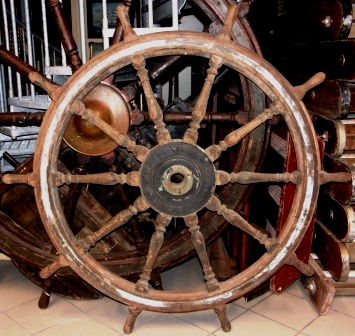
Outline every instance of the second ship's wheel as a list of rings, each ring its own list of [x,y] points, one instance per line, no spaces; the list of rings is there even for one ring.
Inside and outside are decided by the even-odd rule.
[[[50,273],[61,267],[69,266],[81,277],[101,292],[130,306],[130,313],[125,328],[126,333],[132,330],[136,316],[143,310],[166,312],[186,312],[213,308],[219,316],[224,330],[230,330],[230,325],[225,313],[225,304],[243,295],[271,276],[282,265],[294,260],[294,251],[302,238],[313,212],[318,192],[320,163],[314,133],[307,112],[299,98],[309,85],[295,89],[267,62],[252,52],[230,41],[230,33],[236,7],[232,6],[223,29],[217,37],[202,33],[180,32],[155,34],[137,37],[130,26],[127,14],[122,7],[118,10],[125,32],[124,42],[110,48],[91,60],[76,72],[63,87],[52,93],[53,100],[47,112],[38,137],[33,172],[25,176],[9,175],[6,182],[24,182],[34,186],[37,204],[43,222],[52,242],[59,253],[58,260],[46,269]],[[151,120],[154,124],[158,144],[150,150],[138,144],[95,114],[82,103],[82,99],[109,75],[129,65],[134,67],[141,82]],[[198,62],[207,58],[209,66],[203,87],[192,112],[192,120],[182,139],[172,139],[163,119],[163,114],[155,97],[147,75],[146,60],[167,55],[187,55]],[[207,103],[214,80],[220,68],[227,68],[237,75],[241,74],[255,83],[269,98],[270,104],[262,113],[242,127],[231,132],[216,144],[212,144],[204,148],[198,144],[200,126],[206,112]],[[124,174],[107,173],[86,175],[75,175],[62,173],[59,168],[59,153],[64,134],[73,115],[79,117],[102,131],[118,145],[132,152],[141,165],[139,170]],[[281,120],[287,125],[295,146],[297,170],[290,173],[266,174],[243,171],[235,173],[218,169],[218,160],[225,151],[233,150],[238,143],[251,132],[272,118]],[[89,183],[106,185],[125,184],[139,189],[141,195],[125,210],[119,212],[100,229],[80,239],[74,235],[66,221],[60,201],[58,189],[62,184]],[[249,223],[233,209],[229,209],[215,194],[215,189],[227,184],[250,184],[264,182],[295,183],[296,189],[293,204],[285,225],[277,237],[271,239],[264,229]],[[192,242],[202,265],[206,285],[204,289],[193,291],[158,291],[151,288],[148,283],[153,266],[162,245],[166,228],[176,218],[182,219],[190,231]],[[133,217],[150,209],[158,213],[155,231],[151,239],[146,261],[137,283],[130,282],[108,270],[91,255],[90,248],[111,232],[124,225]],[[218,282],[209,263],[204,239],[199,226],[199,217],[203,210],[217,214],[232,225],[246,232],[266,248],[264,255],[246,270],[224,282]]]

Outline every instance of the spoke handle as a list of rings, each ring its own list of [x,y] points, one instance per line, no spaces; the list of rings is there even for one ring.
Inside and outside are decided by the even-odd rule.
[[[326,76],[323,72],[318,72],[307,81],[303,84],[299,86],[294,87],[294,92],[295,90],[296,95],[299,99],[303,99],[304,95],[310,90],[316,86],[320,84],[325,80]]]
[[[222,40],[230,40],[232,31],[232,28],[235,20],[238,14],[238,8],[237,4],[232,4],[228,9],[228,10],[224,24],[222,28],[222,29],[218,35],[218,38]]]
[[[51,276],[61,268],[63,267],[67,267],[69,264],[68,262],[63,255],[59,255],[57,259],[52,263],[41,270],[39,276],[43,279],[49,278]]]
[[[37,70],[33,67],[18,57],[13,53],[2,46],[0,46],[0,59],[1,59],[7,64],[12,67],[18,72],[22,75],[29,77],[30,72],[37,72]]]
[[[342,183],[350,181],[352,177],[351,178],[351,174],[347,172],[329,173],[324,171],[320,171],[319,174],[319,183],[321,184],[325,184],[331,182],[337,182]]]
[[[127,41],[134,40],[138,38],[138,37],[134,31],[130,23],[130,21],[127,7],[122,3],[116,7],[116,11],[122,27],[124,35],[124,40]]]
[[[54,18],[58,27],[58,31],[61,37],[61,41],[64,49],[69,59],[69,63],[73,73],[80,68],[83,63],[79,55],[78,49],[75,41],[66,22],[62,8],[61,2],[58,0],[49,0],[48,2],[54,16]]]
[[[48,79],[44,77],[33,67],[18,57],[13,53],[2,46],[0,46],[0,58],[7,64],[12,67],[18,72],[22,75],[26,76],[32,83],[40,87],[46,91],[52,99],[52,100],[56,100],[56,97],[59,95],[58,90],[56,90],[60,88]]]
[[[16,174],[8,173],[2,176],[2,182],[6,184],[26,184],[31,186],[35,186],[36,182],[35,181],[34,174],[32,173],[24,174]]]

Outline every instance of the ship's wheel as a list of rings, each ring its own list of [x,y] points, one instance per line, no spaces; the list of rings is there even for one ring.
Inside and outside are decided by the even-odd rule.
[[[81,277],[98,290],[130,307],[130,313],[125,328],[126,333],[132,330],[136,316],[143,310],[166,312],[184,312],[208,309],[214,309],[219,316],[224,330],[230,330],[230,325],[225,313],[225,304],[241,296],[275,273],[279,267],[295,258],[294,251],[302,238],[314,209],[318,193],[320,165],[315,136],[308,114],[300,100],[304,92],[323,79],[316,77],[301,87],[293,88],[275,69],[259,56],[230,40],[231,30],[236,12],[236,6],[232,6],[222,30],[217,36],[200,33],[185,32],[161,33],[137,37],[130,26],[127,13],[123,7],[118,7],[118,13],[125,32],[123,42],[109,48],[83,66],[61,87],[55,87],[52,91],[53,100],[46,114],[38,138],[32,174],[24,175],[9,175],[5,180],[12,183],[21,182],[34,186],[37,205],[47,232],[59,254],[58,259],[45,270],[50,273],[62,266],[69,266]],[[181,139],[173,139],[163,119],[163,114],[154,94],[147,73],[146,64],[149,59],[170,55],[187,56],[199,62],[207,58],[209,66],[203,87],[192,112],[191,122]],[[149,113],[156,132],[157,146],[148,148],[136,143],[129,136],[101,118],[83,104],[82,100],[109,75],[128,66],[133,66],[141,82]],[[202,147],[199,143],[199,130],[207,108],[207,104],[214,80],[221,68],[245,76],[264,92],[269,100],[269,106],[261,113],[243,126],[229,133],[217,143]],[[130,151],[141,164],[138,170],[123,174],[110,173],[79,175],[61,172],[58,159],[64,134],[72,118],[79,116],[89,127],[94,126],[108,137],[117,145]],[[291,173],[265,174],[249,171],[231,172],[218,169],[219,159],[224,152],[232,150],[241,140],[266,121],[280,119],[287,125],[295,146],[297,169]],[[89,183],[107,185],[126,184],[138,190],[140,194],[128,208],[119,212],[100,229],[80,239],[74,235],[64,216],[58,190],[62,184]],[[296,190],[292,207],[285,225],[277,237],[270,238],[264,230],[248,222],[236,211],[228,207],[216,194],[216,189],[226,184],[243,185],[270,181],[295,184]],[[178,218],[183,220],[191,234],[191,239],[202,265],[206,284],[203,290],[189,291],[157,291],[149,286],[148,281],[164,239],[164,233],[173,220]],[[145,264],[136,283],[129,282],[106,268],[91,255],[90,249],[108,234],[124,225],[133,217],[150,209],[157,213],[157,224],[150,243]],[[204,212],[211,212],[249,234],[265,247],[265,253],[246,270],[224,282],[218,282],[209,263],[204,239],[199,226],[200,215]]]

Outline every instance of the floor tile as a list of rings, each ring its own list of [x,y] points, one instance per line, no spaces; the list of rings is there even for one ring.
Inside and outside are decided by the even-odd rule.
[[[330,308],[331,309],[344,314],[349,315],[355,318],[355,296],[335,296]]]
[[[108,303],[112,300],[111,299],[107,297],[103,297],[99,299],[87,300],[83,300],[67,299],[67,301],[71,304],[75,306],[84,312],[88,312],[97,308],[98,306],[107,304]]]
[[[1,312],[0,317],[0,330],[6,334],[6,336],[23,336],[30,335],[30,333],[23,328],[5,314]]]
[[[182,281],[177,277],[173,275],[175,274],[163,274],[161,277],[164,290],[169,291],[175,291],[186,290],[184,291],[192,290],[196,290],[196,287],[192,284]]]
[[[271,320],[252,311],[247,311],[231,322],[232,326],[231,335],[236,336],[292,336],[296,335],[298,331],[290,328]],[[214,335],[219,336],[224,336],[227,334],[221,329],[217,330],[219,331],[214,332]]]
[[[0,261],[7,261],[11,259],[4,254],[0,252]]]
[[[169,335],[198,336],[206,336],[210,335],[210,333],[174,315],[167,313],[163,313],[147,322],[141,325],[137,325],[134,330],[134,336],[165,336]]]
[[[123,328],[129,312],[128,306],[122,304],[113,300],[111,300],[102,305],[99,305],[93,309],[88,311],[88,314],[97,320],[105,324],[111,328],[119,332],[123,332]],[[137,316],[136,326],[139,326],[156,317],[160,315],[160,313],[151,312],[147,311],[143,311],[142,313]]]
[[[99,321],[120,333],[124,332],[123,331],[123,327],[128,315],[128,307],[117,302],[113,300],[111,300],[102,305],[99,305],[92,309],[88,311],[88,315]]]
[[[39,333],[36,333],[36,336],[61,336],[65,335],[86,336],[96,336],[100,335],[107,336],[117,336],[121,335],[121,334],[100,322],[95,320],[91,317],[83,313],[82,313],[74,317],[69,318],[64,321],[45,330]]]
[[[250,309],[251,310],[273,320],[295,329],[300,330],[316,318],[318,317],[318,314],[310,301],[298,297],[288,293],[283,293],[279,295],[272,295]]]
[[[309,297],[306,290],[303,285],[300,279],[297,280],[284,291],[287,293],[292,294],[301,298],[308,299]]]
[[[0,260],[0,284],[4,282],[12,280],[16,278],[23,277],[23,275],[16,267],[12,262],[11,260]]]
[[[124,324],[128,315],[128,307],[106,297],[96,300],[73,300],[53,295],[48,309],[42,311],[37,306],[37,301],[41,293],[41,289],[28,280],[11,262],[0,260],[0,335],[13,336],[45,336],[64,335],[69,336],[114,335],[119,336],[123,335]],[[259,335],[268,336],[331,336],[336,335],[349,336],[354,334],[355,326],[355,297],[343,296],[336,296],[328,315],[319,317],[315,310],[300,282],[297,281],[279,296],[269,292],[249,302],[244,302],[243,298],[235,301],[227,306],[227,312],[232,324],[232,331],[230,335],[236,336],[240,335],[247,336]],[[219,320],[213,310],[180,314],[159,313],[144,311],[138,316],[133,335],[156,336],[164,335],[203,336],[226,336],[227,334],[221,330]],[[196,281],[204,286],[203,277],[199,262],[196,258],[180,266],[162,274],[164,286],[167,290],[196,290]]]
[[[43,310],[38,308],[37,304],[37,300],[33,300],[25,303],[10,310],[5,313],[19,324],[25,329],[33,333],[41,331],[61,322],[65,320],[73,317],[81,313],[79,309],[67,302],[62,298],[57,296],[52,299],[48,308]],[[30,311],[34,312],[30,314],[25,313]]]
[[[271,295],[272,295],[272,293],[271,291],[267,291],[267,292],[252,300],[246,302],[244,297],[239,298],[238,300],[234,301],[234,304],[236,304],[246,309],[250,309],[251,308],[257,304],[264,300]]]
[[[333,310],[329,310],[328,314],[324,316],[320,316],[301,331],[305,334],[311,336],[327,335],[328,336],[353,336],[355,333],[355,318],[342,314]]]
[[[203,273],[202,268],[197,258],[194,258],[180,266],[174,268],[167,273],[170,277],[174,277],[174,278],[187,284],[191,288],[200,289],[205,288],[204,276]]]
[[[0,312],[8,310],[24,303],[32,300],[35,298],[39,298],[41,291],[39,287],[23,276],[15,279],[11,281],[8,281],[4,283],[0,283],[0,295],[1,301],[0,308]]]
[[[212,309],[203,311],[177,314],[173,314],[179,317],[200,328],[209,332],[213,332],[220,328],[220,323],[217,315]],[[240,315],[245,312],[245,309],[239,306],[232,304],[227,304],[227,315],[229,320],[233,320]]]

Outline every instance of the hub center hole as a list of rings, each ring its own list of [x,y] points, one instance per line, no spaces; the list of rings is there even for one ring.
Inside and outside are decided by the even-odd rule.
[[[173,164],[166,169],[162,176],[162,181],[161,190],[164,190],[172,195],[183,195],[189,192],[193,186],[194,182],[193,174],[190,169],[183,165],[177,164]]]
[[[180,173],[175,173],[170,177],[170,181],[173,183],[177,184],[181,183],[184,179],[184,175]]]

